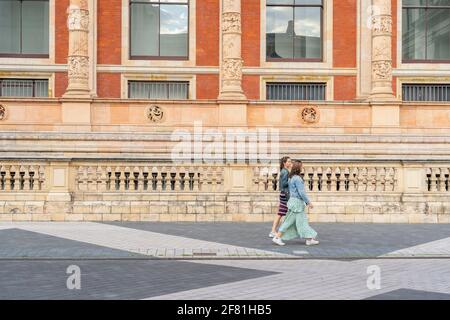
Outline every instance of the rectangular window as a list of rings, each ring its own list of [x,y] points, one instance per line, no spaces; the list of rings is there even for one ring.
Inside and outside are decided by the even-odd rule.
[[[3,97],[48,97],[48,80],[44,79],[0,79],[0,96]]]
[[[129,98],[133,99],[168,100],[184,100],[189,99],[189,82],[177,82],[173,81],[169,82],[147,81],[128,81],[128,92]]]
[[[324,83],[267,83],[266,88],[266,99],[269,100],[325,100],[326,84]]]
[[[402,36],[403,56],[403,62],[446,62],[450,63],[450,0],[403,0]]]
[[[47,58],[49,54],[49,0],[0,0],[0,56],[16,57],[38,57]]]
[[[266,56],[268,61],[322,61],[322,31],[323,9],[323,0],[267,0],[266,15]]]
[[[188,60],[188,41],[189,5],[188,0],[130,0],[130,59],[173,59]]]
[[[450,101],[450,84],[403,84],[402,89],[402,97],[403,101],[428,101],[445,102]]]

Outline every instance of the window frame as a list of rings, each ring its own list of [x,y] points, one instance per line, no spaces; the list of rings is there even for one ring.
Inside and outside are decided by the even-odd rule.
[[[138,100],[161,101],[187,101],[191,99],[190,96],[191,85],[190,81],[186,80],[162,80],[164,81],[158,80],[136,80],[128,79],[127,82],[127,99],[132,100]],[[171,94],[170,93],[169,86],[169,84],[185,84],[186,86],[186,91],[187,97],[184,99],[174,99],[169,97],[169,96],[165,99],[147,98],[133,98],[130,96],[131,94],[130,86],[132,82],[137,83],[163,83],[167,84],[167,95]]]
[[[266,11],[265,9],[266,19],[265,39],[266,37],[265,46],[265,61],[268,62],[324,62],[324,45],[323,41],[324,37],[324,14],[325,6],[324,1],[326,0],[321,0],[321,5],[309,5],[295,4],[295,0],[294,0],[294,4],[269,4],[265,0]],[[295,8],[300,7],[304,7],[309,8],[313,7],[316,8],[320,8],[320,27],[321,31],[320,35],[321,53],[320,58],[272,58],[267,56],[267,7],[288,7],[292,8],[293,12],[293,21],[295,22]],[[293,36],[292,41],[294,44],[295,39]],[[295,28],[295,23],[294,24],[294,30]]]
[[[13,99],[46,99],[51,97],[50,94],[50,87],[51,83],[49,78],[23,78],[15,77],[13,78],[0,78],[0,98]],[[2,83],[4,80],[17,81],[31,81],[32,85],[32,96],[3,96],[2,93]],[[47,81],[47,96],[36,96],[36,81]]]
[[[0,52],[0,58],[9,58],[7,57],[14,58],[43,58],[47,59],[50,57],[50,39],[51,35],[50,20],[50,16],[52,13],[51,11],[50,0],[38,0],[47,2],[49,14],[49,17],[47,22],[49,27],[48,29],[49,35],[48,51],[49,51],[47,54],[34,54],[12,53],[6,53]],[[22,51],[23,38],[22,25],[22,5],[24,1],[38,1],[36,0],[15,0],[20,2],[21,3],[20,8],[21,12],[20,17],[20,51]]]
[[[275,102],[311,102],[322,102],[327,101],[328,89],[328,83],[325,81],[307,81],[309,82],[303,81],[269,81],[265,82],[265,94],[266,96],[264,100],[266,101]],[[298,86],[305,85],[319,85],[323,86],[323,99],[304,99],[300,100],[294,99],[269,99],[268,95],[269,95],[268,87],[271,85],[300,85]]]
[[[190,58],[190,19],[190,0],[186,2],[162,2],[159,0],[154,2],[140,1],[136,1],[128,0],[128,43],[128,56],[129,60],[161,60],[184,61],[188,61]],[[148,56],[132,55],[132,44],[131,40],[132,30],[131,26],[132,20],[132,8],[131,10],[132,3],[151,5],[153,4],[162,5],[187,5],[187,39],[186,48],[187,56]],[[159,44],[158,46],[158,50],[160,53],[161,49],[160,43],[161,43],[160,29],[161,25],[160,14],[160,6],[158,11],[159,16],[158,37]]]
[[[405,5],[405,3],[403,0],[402,3],[401,11],[400,15],[403,21],[403,14],[405,9],[425,9],[425,57],[427,57],[427,51],[426,49],[428,41],[428,13],[429,9],[450,9],[450,5],[446,6],[437,6],[429,5],[429,0],[426,0],[426,5],[421,6],[419,5]],[[404,31],[402,27],[401,42],[402,46],[402,50],[401,55],[402,63],[414,63],[437,64],[441,63],[444,64],[450,64],[450,59],[444,59],[440,60],[436,59],[404,59],[403,52],[404,48],[403,43],[403,35]]]

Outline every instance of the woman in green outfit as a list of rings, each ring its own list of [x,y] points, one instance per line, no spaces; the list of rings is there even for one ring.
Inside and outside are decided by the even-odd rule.
[[[273,242],[282,246],[286,244],[281,240],[290,240],[298,237],[306,239],[306,245],[310,246],[319,244],[319,241],[316,240],[317,232],[309,226],[306,210],[306,205],[313,209],[313,206],[306,193],[303,180],[300,176],[302,168],[302,163],[299,161],[294,161],[289,176],[289,191],[290,197],[287,204],[288,210],[285,220],[279,229],[279,231],[273,239]]]

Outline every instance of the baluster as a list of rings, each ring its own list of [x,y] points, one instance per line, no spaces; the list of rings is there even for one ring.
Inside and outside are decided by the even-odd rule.
[[[115,174],[110,166],[109,165],[106,169],[106,189],[110,191],[112,190],[116,190],[115,187],[115,178],[116,180]]]
[[[436,192],[437,190],[437,179],[438,169],[436,168],[432,168],[431,179],[431,190],[432,192]]]
[[[445,176],[445,168],[440,168],[439,170],[440,174],[439,183],[439,191],[442,192],[446,191],[445,188],[446,177]]]
[[[39,186],[39,190],[43,190],[46,189],[45,169],[44,167],[45,166],[39,166],[38,170],[39,174],[39,180],[38,182]]]
[[[180,184],[180,179],[178,170],[178,168],[174,166],[170,168],[170,177],[171,191],[172,189],[172,184],[173,186],[173,190],[176,192],[180,192],[181,189]]]
[[[178,173],[179,177],[177,182],[179,191],[189,191],[189,187],[187,185],[188,177],[188,173],[185,167],[179,167],[178,169]]]
[[[142,191],[143,189],[143,183],[141,175],[142,175],[140,168],[138,166],[134,166],[132,172],[131,174],[130,172],[130,176],[133,186],[132,184],[132,188],[130,187],[133,191]]]
[[[30,174],[30,190],[34,190],[38,189],[39,185],[38,178],[38,170],[33,166],[31,166],[29,170]]]
[[[18,177],[17,179],[18,174],[19,174],[17,169],[15,166],[11,166],[9,172],[10,170],[10,190],[17,190],[18,188],[17,183]]]
[[[360,168],[359,173],[360,174],[358,179],[359,179],[358,191],[361,192],[367,191],[368,187],[368,171],[367,167],[362,167],[364,168]]]
[[[375,190],[378,191],[386,191],[385,188],[386,169],[384,167],[381,167],[377,168],[377,175],[376,186]]]
[[[189,170],[190,173],[193,173],[192,182],[193,185],[192,186],[193,189],[191,190],[194,192],[198,192],[200,189],[200,185],[199,168],[197,167],[191,167]]]
[[[332,168],[331,173],[331,189],[330,191],[334,192],[338,191],[337,188],[337,179],[336,172],[337,168]]]
[[[97,168],[97,190],[103,192],[107,190],[107,182],[108,178],[107,176],[107,172],[104,167],[103,167],[99,165]]]
[[[376,168],[372,167],[369,170],[369,174],[368,191],[375,191],[377,181],[376,180],[377,173]]]
[[[0,168],[0,190],[6,190],[6,167],[2,165]],[[4,176],[3,174],[4,172]]]
[[[145,166],[143,169],[142,176],[143,186],[142,190],[149,191],[149,190],[153,190],[152,187],[151,182],[152,184],[152,176],[148,166]]]
[[[317,191],[324,191],[323,179],[324,179],[323,173],[323,169],[322,167],[318,167],[316,168],[317,180]]]
[[[97,186],[96,185],[97,183],[95,179],[96,179],[96,169],[93,168],[95,167],[89,166],[87,171],[88,173],[87,175],[88,179],[88,183],[87,185],[88,191],[95,191]]]
[[[356,167],[354,167],[349,169],[349,186],[348,190],[349,192],[353,192],[357,191],[358,177],[358,168]]]
[[[350,171],[349,167],[344,167],[343,171],[342,172],[342,189],[343,187],[342,191],[348,192],[350,188]]]

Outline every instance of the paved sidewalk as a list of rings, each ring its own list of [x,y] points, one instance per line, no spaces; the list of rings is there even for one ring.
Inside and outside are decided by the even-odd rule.
[[[289,241],[286,246],[280,247],[273,244],[268,236],[270,225],[266,223],[148,223],[144,222],[114,223],[33,223],[29,222],[13,223],[0,223],[0,259],[28,258],[53,259],[147,259],[151,258],[162,259],[345,259],[396,258],[450,258],[450,225],[431,225],[335,224],[314,224],[312,225],[319,232],[320,246],[309,247],[300,239]]]
[[[274,246],[268,237],[269,223],[205,223],[201,224],[181,223],[0,223],[0,299],[194,299],[266,300],[271,299],[437,299],[450,300],[450,225],[312,224],[319,233],[321,244],[316,247],[307,247],[302,240],[289,241],[286,247]],[[70,274],[67,269],[74,266],[80,269],[81,289],[71,291],[67,285]],[[367,285],[373,267],[378,269],[381,282],[380,288],[373,289]]]

